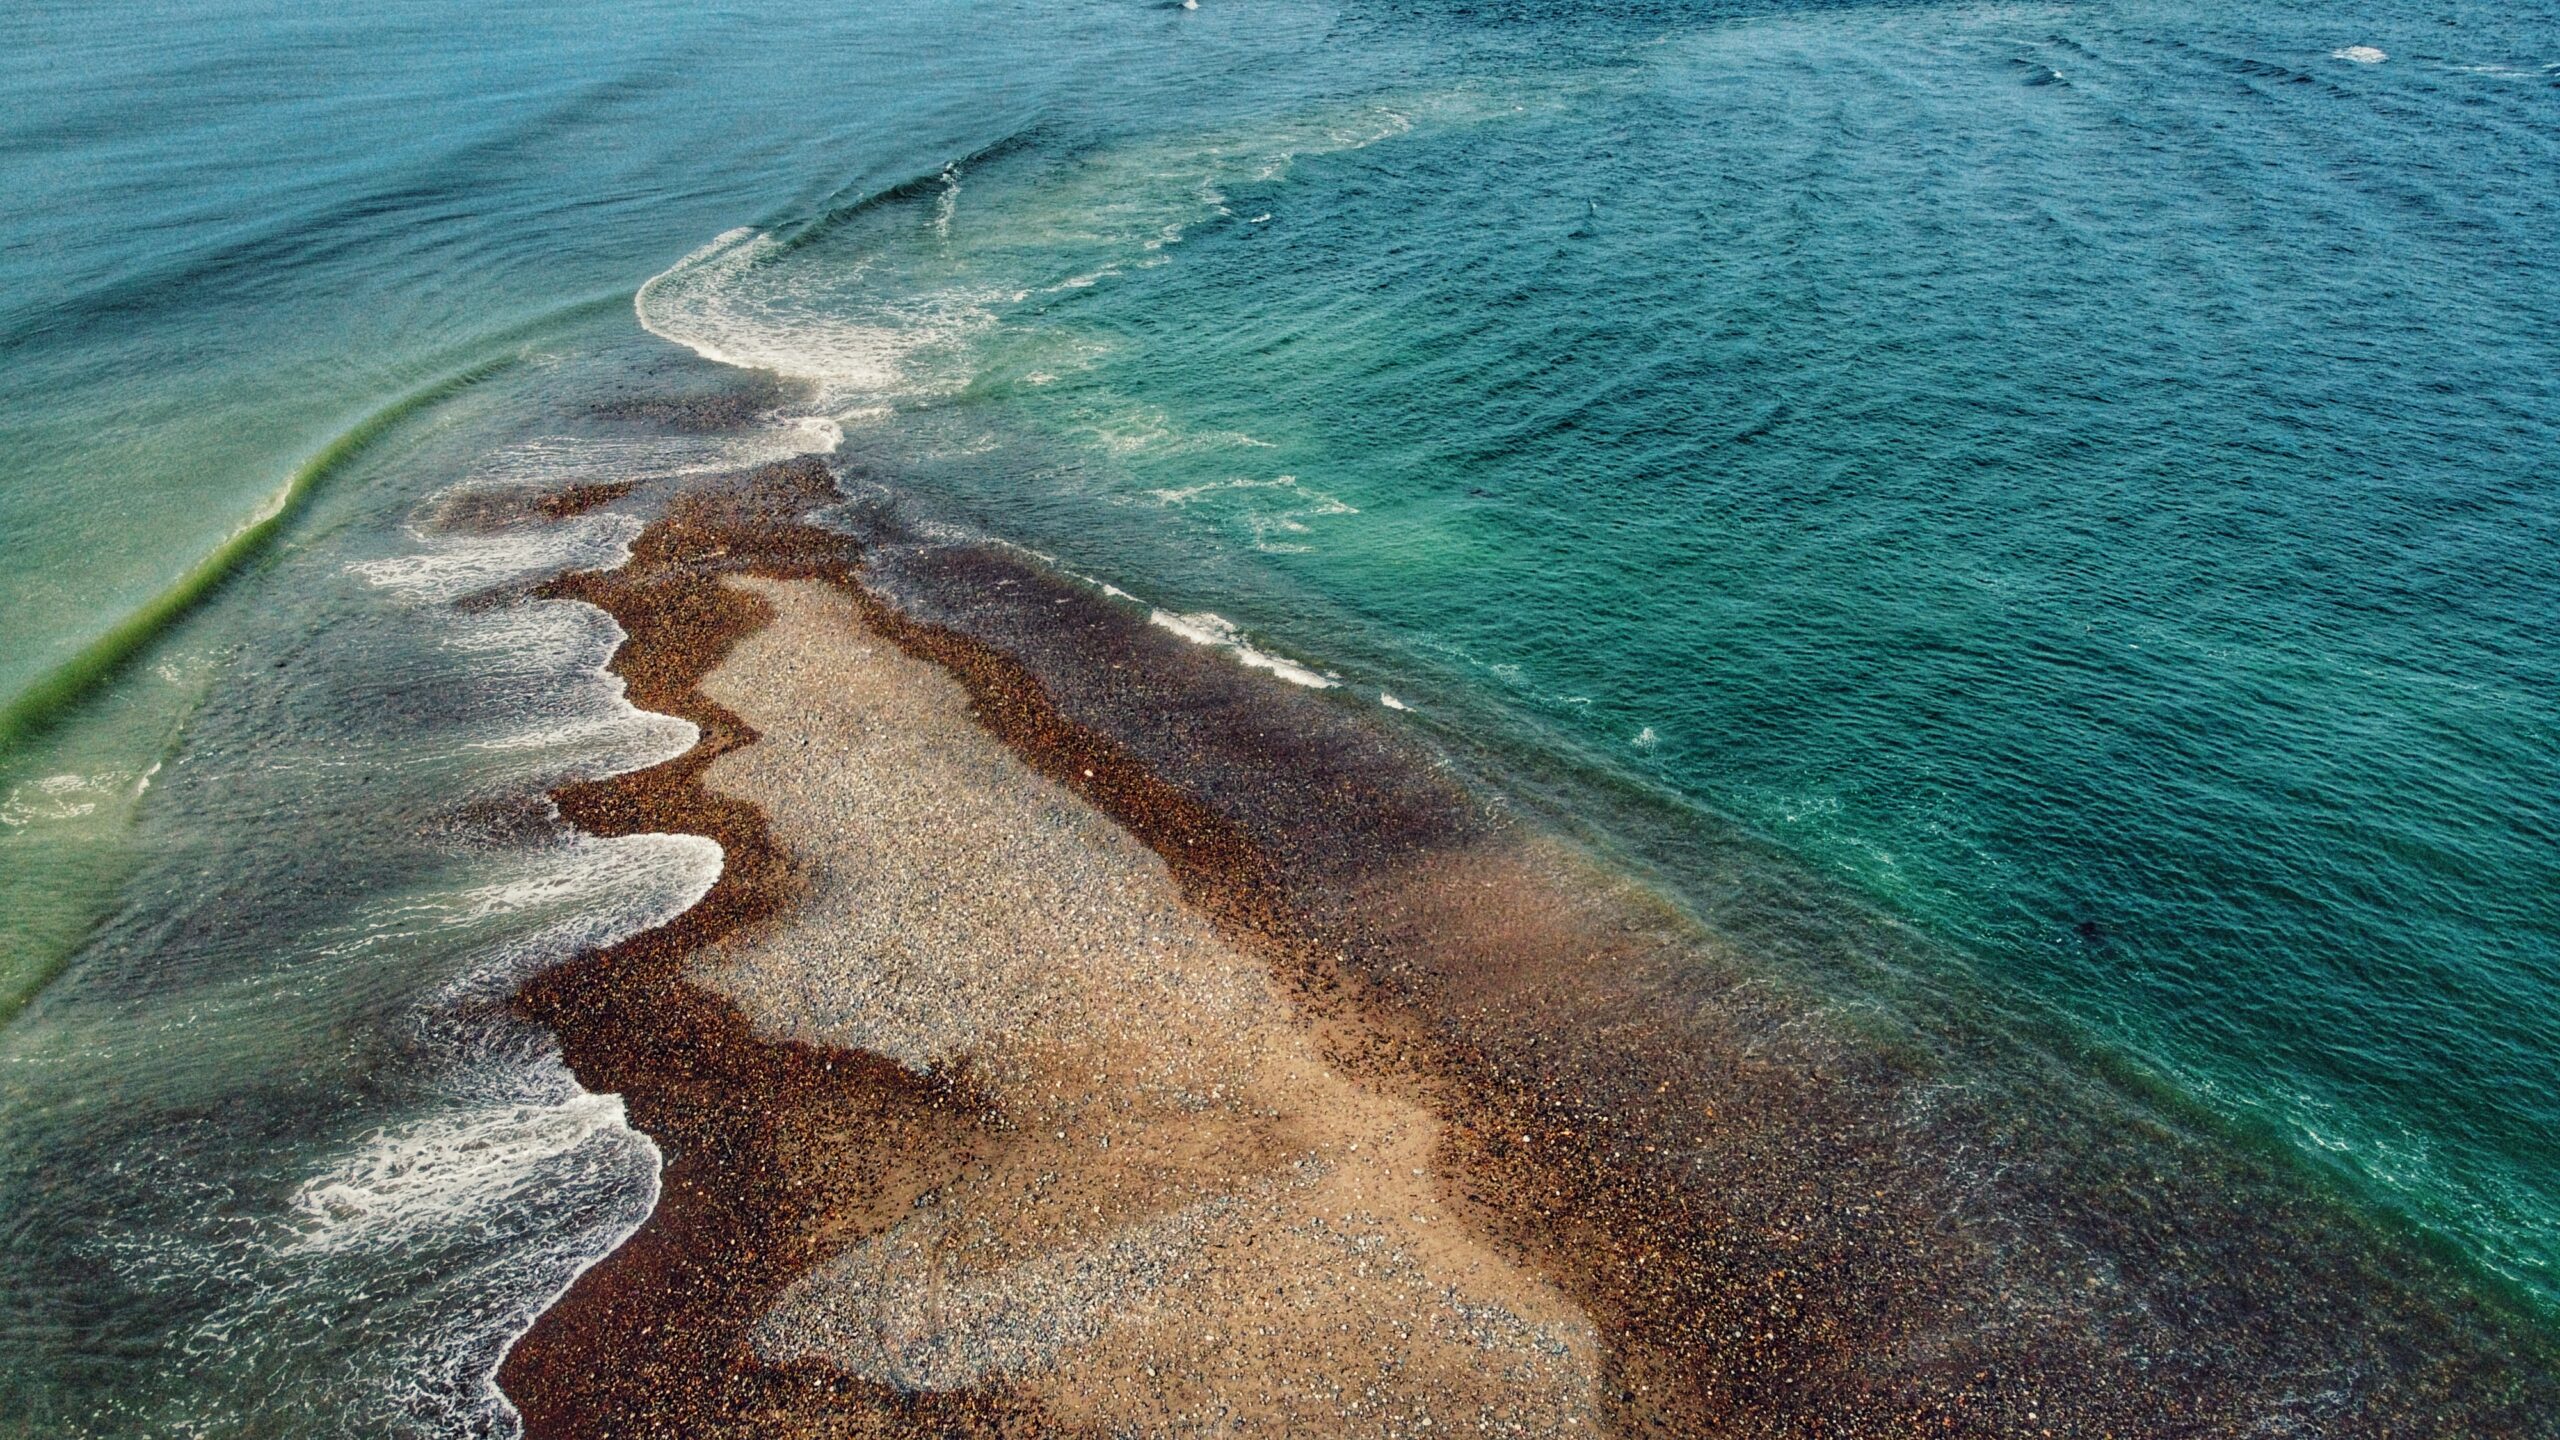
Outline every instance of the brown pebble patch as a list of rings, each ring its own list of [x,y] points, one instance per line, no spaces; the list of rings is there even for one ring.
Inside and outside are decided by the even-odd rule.
[[[563,520],[587,514],[630,496],[637,487],[635,482],[603,482],[551,488],[510,485],[470,486],[440,495],[422,518],[429,529],[442,533],[464,535],[495,535],[527,524]]]

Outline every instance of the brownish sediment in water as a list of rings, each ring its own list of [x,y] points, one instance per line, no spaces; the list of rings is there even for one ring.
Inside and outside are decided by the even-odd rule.
[[[499,1375],[535,1437],[1289,1429],[1389,1433],[1432,1406],[1437,1422],[1581,1433],[1574,1385],[1605,1429],[1676,1435],[2527,1435],[2560,1413],[2546,1353],[2498,1319],[2427,1300],[2425,1267],[2321,1239],[2326,1212],[2245,1162],[2171,1136],[2070,1125],[2071,1096],[2030,1127],[1772,985],[1643,889],[1503,817],[1371,716],[1239,668],[1016,556],[984,547],[884,547],[872,575],[900,609],[856,583],[853,543],[801,520],[834,492],[810,460],[679,494],[622,568],[550,587],[611,611],[631,637],[614,663],[636,704],[700,724],[702,743],[665,766],[560,792],[562,813],[597,834],[681,830],[717,839],[728,862],[706,901],[672,924],[541,976],[522,995],[588,1089],[617,1092],[666,1153],[665,1196],[645,1227],[535,1323]],[[1499,1309],[1561,1337],[1587,1319],[1596,1373],[1555,1366],[1483,1389],[1429,1326],[1436,1293],[1450,1315]],[[1381,1287],[1316,1243],[1354,1232],[1414,1261]],[[1127,953],[1142,933],[1212,980],[1148,991]],[[846,784],[864,759],[957,766],[925,790]],[[1312,1316],[1369,1328],[1333,1355],[1282,1332]],[[1208,1240],[1269,1248],[1267,1260],[1184,1276]],[[1278,1058],[1238,1099],[1198,1092],[1201,1073]],[[1362,1407],[1306,1383],[1329,1363],[1389,1402]],[[895,948],[901,934],[977,959],[957,978]],[[799,787],[782,739],[835,751]],[[1391,1131],[1399,1164],[1352,1161],[1349,1143]],[[1007,858],[1007,813],[1044,845]],[[757,650],[747,638],[780,618],[792,643]],[[1404,1217],[1323,1189],[1358,1182]]]
[[[528,485],[490,485],[461,488],[439,497],[423,518],[431,529],[454,534],[494,534],[535,522],[575,518],[630,496],[637,487],[635,482],[606,482],[551,488]]]

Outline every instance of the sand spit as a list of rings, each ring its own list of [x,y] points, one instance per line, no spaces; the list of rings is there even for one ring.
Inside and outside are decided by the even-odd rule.
[[[1081,799],[1033,771],[975,721],[961,685],[873,633],[856,602],[817,583],[744,582],[775,614],[703,683],[704,693],[760,730],[762,743],[721,757],[705,778],[713,790],[756,804],[804,876],[805,892],[783,923],[709,952],[694,974],[744,1009],[762,1033],[889,1058],[919,1075],[962,1073],[1000,1121],[978,1161],[886,1231],[864,1237],[793,1285],[754,1332],[757,1350],[772,1361],[813,1360],[900,1390],[946,1391],[1011,1380],[1063,1422],[1104,1431],[1385,1434],[1451,1425],[1484,1434],[1565,1434],[1591,1421],[1597,1375],[1590,1325],[1552,1286],[1490,1252],[1443,1203],[1431,1174],[1439,1128],[1426,1110],[1331,1070],[1261,959],[1226,942],[1184,902],[1163,860]]]
[[[1200,927],[1267,935],[1276,923],[1252,856],[1221,823],[1055,714],[1004,657],[962,638],[908,625],[853,584],[854,550],[842,537],[798,522],[834,494],[824,467],[806,460],[677,493],[619,571],[569,576],[548,590],[607,608],[631,636],[615,663],[636,703],[693,720],[702,742],[668,765],[558,792],[563,815],[596,834],[685,829],[722,843],[726,869],[705,902],[668,926],[544,974],[517,1001],[560,1036],[565,1059],[590,1089],[615,1091],[669,1157],[661,1203],[647,1224],[538,1320],[498,1378],[534,1437],[1161,1432],[1183,1415],[1220,1434],[1299,1419],[1317,1431],[1421,1433],[1450,1426],[1583,1431],[1597,1351],[1587,1323],[1549,1287],[1456,1232],[1429,1177],[1432,1119],[1420,1109],[1316,1063],[1265,974]],[[830,893],[825,868],[779,844],[763,812],[704,783],[710,767],[767,739],[701,687],[733,646],[774,620],[773,602],[724,580],[742,574],[824,582],[871,627],[963,674],[976,712],[1038,747],[1040,773],[1119,806],[1221,883],[1166,909],[1164,864],[1087,814],[1083,824],[1152,922],[1196,948],[1187,959],[1219,1004],[1196,998],[1198,1040],[1284,1047],[1214,1076],[1222,1057],[1197,1047],[1171,1067],[1154,1058],[1161,1022],[1134,1038],[1123,1068],[1169,1079],[1152,1093],[1085,1077],[1088,1053],[997,1048],[1013,1067],[910,1063],[767,1033],[712,987],[791,941],[800,909]],[[1083,1156],[1045,1089],[1082,1083],[1087,1113],[1123,1116],[1108,1164],[1068,1168],[1093,1190],[1079,1208],[1056,1177],[1040,1205],[1014,1210],[1013,1187],[1063,1173],[1042,1158]],[[864,1273],[938,1276],[844,1304]],[[953,1238],[983,1240],[960,1286],[948,1285]],[[1001,749],[984,748],[1019,793],[1039,793]],[[1019,1124],[1007,1096],[1050,1126]],[[1075,1347],[1076,1369],[1044,1363]]]
[[[801,520],[834,493],[825,467],[809,460],[678,493],[621,570],[552,587],[610,609],[632,637],[616,663],[636,702],[701,724],[699,747],[657,769],[561,793],[564,814],[599,833],[681,829],[719,840],[729,866],[706,902],[668,927],[546,974],[522,996],[590,1089],[617,1091],[670,1158],[659,1212],[535,1325],[499,1377],[536,1437],[1538,1429],[1672,1435],[2539,1435],[2560,1410],[2550,1349],[2511,1319],[2461,1301],[2426,1260],[2364,1239],[2296,1181],[2056,1069],[2048,1090],[1978,1092],[1927,1053],[1860,1038],[1630,882],[1508,820],[1377,715],[1239,668],[1006,551],[917,541],[891,512],[857,513],[862,545]]]

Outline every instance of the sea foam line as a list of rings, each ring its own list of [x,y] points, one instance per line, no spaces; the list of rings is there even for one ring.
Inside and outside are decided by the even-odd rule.
[[[1181,614],[1151,607],[1147,621],[1197,645],[1225,651],[1240,664],[1270,673],[1287,682],[1313,689],[1333,689],[1339,682],[1300,663],[1255,647],[1233,623],[1213,612],[1203,611]]]
[[[1290,683],[1321,690],[1339,687],[1341,680],[1297,661],[1251,645],[1243,631],[1227,618],[1210,611],[1179,613],[1155,606],[1117,586],[1069,568],[1055,555],[1015,542],[954,530],[949,538],[959,541],[980,541],[1028,556],[1045,568],[1127,605],[1146,607],[1148,624],[1162,628],[1193,644],[1224,651],[1240,664],[1271,673]],[[1406,710],[1410,707],[1381,693],[1382,702],[1392,709]]]
[[[629,1124],[620,1095],[587,1092],[561,1070],[571,1094],[545,1114],[514,1106],[465,1113],[461,1125],[526,1127],[528,1183],[545,1160],[562,1165],[604,1136],[620,1136],[646,1170],[646,1192],[623,1212],[623,1221],[576,1257],[546,1293],[528,1297],[490,1353],[478,1383],[479,1400],[521,1434],[521,1416],[497,1383],[506,1359],[539,1320],[588,1271],[621,1248],[655,1211],[662,1193],[664,1154],[649,1135]],[[715,840],[699,835],[654,834],[583,842],[578,850],[628,858],[635,847],[670,885],[654,905],[613,913],[610,906],[545,930],[523,942],[492,978],[512,988],[524,974],[566,955],[596,949],[671,921],[691,909],[715,886],[725,867],[725,852]],[[610,662],[628,637],[608,612],[582,601],[547,602],[601,619],[604,638],[581,668],[588,688],[600,683],[611,690],[601,712],[532,727],[542,745],[628,726],[660,732],[638,753],[616,754],[614,773],[628,773],[682,754],[699,742],[698,726],[633,704]],[[469,1147],[427,1147],[429,1157],[452,1161],[421,1175],[383,1164],[384,1148],[402,1137],[381,1136],[307,1191],[313,1206],[350,1200],[348,1173],[389,1181],[393,1205],[376,1224],[397,1230],[416,1209],[432,1210],[453,1194],[492,1193],[501,1202],[516,1191],[473,1158]],[[590,864],[531,884],[519,881],[478,895],[485,903],[538,903],[578,889],[599,876]],[[610,553],[591,557],[616,569],[627,563],[641,526],[621,516],[617,523],[598,527],[565,526],[578,537],[568,548],[596,547]],[[800,425],[800,434],[831,451],[842,434],[830,425],[818,432]],[[540,557],[557,569],[574,562],[557,551]],[[425,577],[382,575],[378,584]],[[366,1187],[366,1196],[380,1197],[385,1189]]]
[[[633,298],[634,316],[643,329],[712,362],[746,370],[760,370],[818,385],[825,404],[841,412],[919,388],[913,362],[922,352],[984,329],[996,322],[991,303],[1003,297],[959,290],[926,292],[902,307],[876,308],[861,317],[827,313],[824,295],[809,295],[806,282],[755,288],[750,280],[768,261],[791,253],[791,243],[770,231],[741,227],[725,232],[643,283]],[[860,281],[871,266],[866,260],[827,281],[839,289]]]
[[[491,1300],[425,1340],[412,1401],[440,1411],[464,1405],[463,1429],[521,1433],[521,1417],[496,1383],[508,1353],[579,1277],[620,1248],[654,1211],[662,1192],[663,1155],[650,1137],[629,1124],[620,1096],[588,1092],[550,1056],[501,1064],[497,1076],[462,1074],[450,1107],[361,1136],[294,1190],[276,1253],[306,1265],[331,1265],[330,1256],[401,1253],[496,1236],[505,1270],[483,1283]],[[452,896],[435,921],[467,925],[550,911],[559,918],[489,951],[429,1004],[449,1011],[557,962],[669,922],[699,903],[724,871],[723,847],[705,835],[652,834],[577,841],[530,855],[530,868]],[[503,734],[464,741],[471,748],[574,752],[576,773],[625,773],[682,754],[700,738],[692,723],[633,705],[610,664],[626,637],[608,613],[580,601],[550,601],[462,617],[450,642],[558,674],[550,702]],[[469,594],[571,568],[620,567],[643,526],[636,518],[607,511],[491,538],[411,533],[416,552],[348,565],[349,572],[395,596],[440,607]],[[669,440],[661,464],[618,451],[603,460],[660,471],[735,468],[698,453],[699,441]],[[792,454],[829,444],[831,428],[797,425],[776,436]]]

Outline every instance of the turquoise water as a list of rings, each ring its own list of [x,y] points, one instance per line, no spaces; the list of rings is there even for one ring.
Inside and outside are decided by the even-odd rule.
[[[50,1434],[505,1430],[478,1378],[516,1324],[647,1205],[646,1147],[522,1036],[465,1003],[545,956],[680,903],[702,857],[491,839],[453,814],[673,744],[592,675],[611,639],[565,606],[508,631],[450,611],[448,581],[610,554],[609,524],[557,551],[460,550],[416,523],[436,493],[493,477],[618,478],[823,447],[954,519],[1058,560],[1435,738],[1533,808],[1619,852],[1788,973],[1871,1006],[2151,1075],[2542,1309],[2560,1306],[2560,205],[2560,10],[2528,6],[1418,7],[1100,4],[623,10],[613,24],[424,0],[348,18],[269,10],[14,13],[0,23],[0,178],[21,201],[0,233],[2,695],[28,694],[259,516],[298,468],[404,395],[494,365],[330,468],[229,582],[0,758],[0,876],[10,989],[61,973],[0,1037],[0,1410]],[[792,401],[737,450],[596,415],[613,398],[718,385],[747,368],[786,376]],[[374,1307],[412,1263],[448,1277]]]

